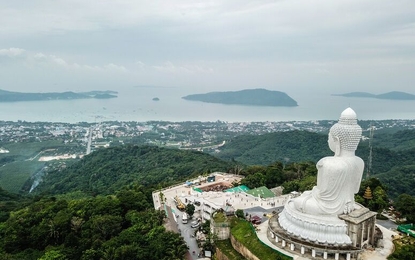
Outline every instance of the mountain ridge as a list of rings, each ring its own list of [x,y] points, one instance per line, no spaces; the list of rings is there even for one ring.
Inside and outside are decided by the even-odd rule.
[[[16,92],[4,90],[0,89],[0,102],[8,102],[29,101],[33,101],[56,100],[64,100],[87,99],[91,98],[102,99],[115,98],[118,96],[114,95],[119,93],[115,91],[102,91],[76,92],[69,91],[63,92],[56,92],[34,93]]]
[[[217,103],[231,105],[239,105],[262,106],[280,106],[293,107],[298,106],[297,102],[285,93],[284,92],[267,90],[262,88],[255,89],[248,89],[237,91],[213,92],[202,94],[195,94],[189,95],[182,97],[182,99],[194,101],[199,101],[209,103]]]
[[[332,96],[353,97],[374,98],[380,99],[397,100],[415,100],[415,95],[409,93],[398,91],[392,91],[385,93],[376,95],[368,92],[352,92],[341,94],[332,94]]]

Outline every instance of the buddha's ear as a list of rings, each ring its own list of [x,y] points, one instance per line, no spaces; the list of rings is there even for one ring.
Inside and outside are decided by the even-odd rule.
[[[333,136],[334,141],[336,149],[335,154],[335,155],[340,156],[341,151],[341,147],[340,140],[338,136]]]

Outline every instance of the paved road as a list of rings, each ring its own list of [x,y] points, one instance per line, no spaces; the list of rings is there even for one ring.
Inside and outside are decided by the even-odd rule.
[[[378,220],[377,218],[376,223],[380,225],[381,225],[386,228],[390,230],[396,230],[398,225],[392,221],[390,220]]]
[[[198,259],[198,257],[197,256],[200,250],[197,245],[196,239],[192,236],[194,233],[195,228],[191,228],[191,222],[194,220],[190,218],[187,224],[183,224],[181,221],[181,217],[183,213],[175,208],[170,208],[168,205],[166,208],[170,224],[169,226],[171,231],[175,232],[180,233],[189,248],[189,252],[186,256],[186,259],[192,259],[190,260]],[[193,256],[192,252],[194,251],[196,252]],[[178,219],[174,216],[179,215]]]
[[[178,212],[177,214],[179,215],[178,222],[178,228],[180,229],[181,233],[181,234],[189,248],[189,252],[191,253],[191,259],[195,259],[199,258],[197,256],[200,250],[197,245],[196,239],[194,236],[195,228],[191,228],[191,222],[195,220],[190,218],[187,224],[183,224],[181,220],[182,212]],[[195,253],[195,255],[192,254],[193,250]]]
[[[172,209],[168,206],[166,206],[167,216],[169,220],[169,225],[168,229],[176,233],[180,232],[178,230],[178,228],[175,219],[173,213],[174,215],[174,209]]]

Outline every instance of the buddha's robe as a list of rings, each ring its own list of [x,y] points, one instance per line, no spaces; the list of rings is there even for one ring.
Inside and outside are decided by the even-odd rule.
[[[301,212],[313,215],[336,215],[351,212],[354,208],[354,194],[358,192],[364,168],[364,163],[361,158],[354,156],[347,157],[335,156],[322,158],[317,164],[318,173],[317,180],[317,185],[310,191],[306,191],[299,197],[294,199],[295,208]]]

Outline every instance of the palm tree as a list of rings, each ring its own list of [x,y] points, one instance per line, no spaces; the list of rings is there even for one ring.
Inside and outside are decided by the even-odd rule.
[[[171,260],[169,259],[176,260],[180,260],[184,259],[185,254],[187,253],[189,249],[187,245],[184,242],[182,237],[178,236],[173,236],[175,237],[168,242],[170,242],[169,245],[168,249],[166,251],[166,257],[163,259],[167,260]]]
[[[72,216],[71,223],[71,227],[73,231],[74,229],[75,233],[78,233],[80,230],[85,221],[82,218],[74,216],[73,218]]]
[[[160,200],[161,206],[164,206],[165,200],[166,199],[162,191],[160,190],[159,194],[159,198]]]

